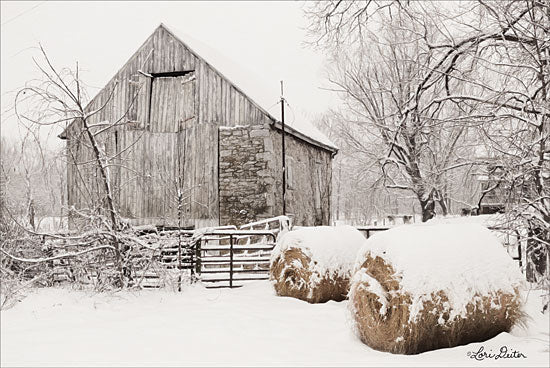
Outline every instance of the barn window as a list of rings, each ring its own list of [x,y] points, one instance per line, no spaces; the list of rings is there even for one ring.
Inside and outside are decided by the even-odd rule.
[[[141,126],[147,130],[153,132],[176,132],[180,131],[188,124],[194,122],[195,116],[195,75],[194,71],[155,73],[148,77],[150,80],[145,82],[142,95],[140,102],[141,106],[147,106],[145,112],[142,108],[138,108],[138,114]]]

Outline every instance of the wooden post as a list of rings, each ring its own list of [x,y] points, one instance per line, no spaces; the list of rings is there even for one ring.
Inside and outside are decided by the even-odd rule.
[[[178,269],[181,270],[182,268],[181,256],[182,256],[181,238],[181,227],[178,231]]]
[[[201,269],[201,247],[202,239],[199,239],[196,244],[195,255],[195,273],[196,275],[200,275]]]
[[[281,116],[282,138],[282,175],[283,173],[282,182],[282,199],[283,215],[287,214],[286,213],[286,198],[285,200],[286,194],[286,165],[285,142],[285,129],[284,108],[283,85],[283,81],[281,81]]]
[[[518,252],[519,264],[520,270],[522,270],[522,250],[521,241],[521,237],[518,231],[516,229],[515,231],[517,235]]]
[[[233,286],[233,235],[230,235],[230,272],[229,285],[231,289]]]

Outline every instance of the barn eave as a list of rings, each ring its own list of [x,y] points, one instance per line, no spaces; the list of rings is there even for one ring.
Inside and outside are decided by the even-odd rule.
[[[313,138],[308,135],[301,132],[288,125],[285,125],[285,133],[289,134],[298,139],[309,144],[322,149],[326,151],[330,152],[333,157],[338,153],[338,148],[334,146],[323,143]],[[282,123],[276,120],[272,120],[271,126],[275,129],[282,131]]]

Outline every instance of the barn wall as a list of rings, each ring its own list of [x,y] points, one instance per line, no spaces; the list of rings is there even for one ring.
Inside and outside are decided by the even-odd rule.
[[[177,133],[166,133],[130,131],[119,132],[122,147],[129,147],[121,156],[122,165],[119,198],[119,208],[124,217],[129,218],[133,224],[155,223],[156,224],[189,226],[209,220],[208,225],[214,225],[218,223],[217,178],[218,174],[217,149],[217,127],[210,125],[198,125],[194,124],[186,127]],[[182,209],[180,222],[178,211],[180,204]]]
[[[233,224],[238,225],[274,216],[274,187],[275,180],[272,175],[272,144],[268,125],[252,125],[250,126],[228,127],[221,127],[219,135],[220,139],[219,187],[220,199],[220,224],[225,225]]]
[[[330,225],[330,201],[332,186],[331,182],[332,168],[332,156],[330,152],[318,148],[286,133],[285,138],[286,170],[287,168],[286,213],[294,215],[293,224],[303,226]],[[274,149],[273,170],[275,181],[274,199],[275,203],[275,213],[282,214],[282,135],[280,130],[272,128],[270,134]]]
[[[92,101],[88,107],[89,112],[105,105],[100,113],[91,118],[98,121],[112,119],[121,120],[118,129],[134,129],[135,125],[129,122],[138,122],[138,116],[142,119],[146,118],[149,109],[147,99],[142,97],[148,96],[148,78],[138,70],[148,74],[171,72],[189,71],[194,70],[197,79],[196,112],[199,124],[208,123],[230,126],[251,124],[255,125],[268,123],[272,120],[237,87],[233,85],[207,62],[203,60],[186,47],[164,27],[160,26],[155,31],[107,84]]]

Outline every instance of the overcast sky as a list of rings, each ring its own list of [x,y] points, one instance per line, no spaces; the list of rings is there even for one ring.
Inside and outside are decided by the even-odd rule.
[[[307,120],[324,111],[336,101],[332,93],[318,88],[326,85],[324,68],[325,62],[322,53],[303,46],[306,36],[304,28],[308,23],[302,12],[303,2],[280,2],[145,2],[141,1],[103,2],[13,2],[1,1],[1,51],[2,135],[12,139],[18,135],[14,118],[5,112],[13,103],[13,91],[23,86],[26,81],[39,76],[31,58],[38,55],[37,47],[39,42],[43,45],[56,67],[74,67],[77,61],[83,72],[80,77],[91,86],[89,93],[92,97],[119,69],[161,22],[176,28],[215,50],[237,64],[244,71],[248,71],[264,92],[261,103],[278,119],[280,107],[275,105],[279,97],[280,79],[285,81],[285,95],[295,114],[288,112],[288,119]]]

